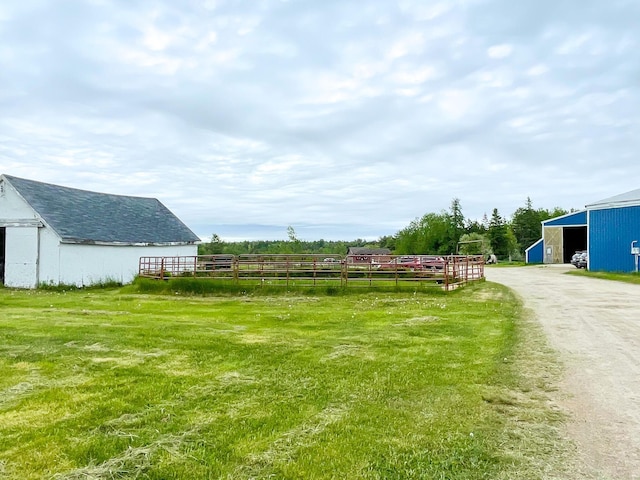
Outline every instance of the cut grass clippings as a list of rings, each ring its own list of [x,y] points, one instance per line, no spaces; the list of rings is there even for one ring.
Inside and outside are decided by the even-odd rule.
[[[290,294],[196,297],[139,294],[128,288],[69,292],[0,290],[0,477],[10,479],[218,479],[276,478],[281,479],[402,479],[411,478],[448,479],[551,478],[561,470],[567,450],[558,431],[563,418],[549,403],[558,368],[534,324],[521,316],[520,305],[505,287],[485,282],[448,294],[397,292],[361,292],[338,296]]]

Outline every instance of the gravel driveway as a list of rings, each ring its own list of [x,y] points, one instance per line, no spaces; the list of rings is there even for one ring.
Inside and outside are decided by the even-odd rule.
[[[549,266],[504,268],[486,268],[486,279],[509,286],[521,296],[525,306],[533,311],[545,331],[551,345],[558,351],[565,370],[558,402],[570,416],[567,433],[577,446],[579,467],[575,478],[608,479],[640,479],[640,286],[609,281],[563,274],[574,266]]]

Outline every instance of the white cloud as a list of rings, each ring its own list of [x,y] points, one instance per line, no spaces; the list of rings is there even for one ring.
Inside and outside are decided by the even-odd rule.
[[[510,70],[502,68],[503,69],[487,69],[476,72],[470,77],[483,86],[494,88],[503,88],[511,86],[514,81],[514,73]]]
[[[508,44],[501,44],[492,46],[487,49],[487,54],[490,58],[497,59],[503,59],[508,57],[512,54],[513,50],[512,46]]]
[[[422,32],[414,31],[405,34],[400,38],[392,42],[391,46],[387,51],[386,57],[391,60],[394,60],[405,57],[409,55],[416,55],[422,53],[425,46],[425,37]]]
[[[538,207],[582,207],[605,179],[611,194],[638,188],[637,180],[624,169],[637,156],[640,94],[635,57],[640,34],[632,20],[639,14],[634,2],[591,3],[588,9],[577,0],[551,5],[506,1],[336,1],[314,2],[198,0],[191,2],[67,2],[64,10],[47,1],[4,2],[0,7],[0,172],[56,183],[123,194],[153,195],[170,204],[184,221],[208,236],[222,224],[262,224],[285,237],[287,225],[304,225],[318,237],[386,235],[424,213],[446,209],[454,196],[461,199],[465,216],[478,217],[496,207],[506,216],[530,195]],[[565,175],[580,161],[581,176]]]
[[[429,80],[433,79],[436,75],[436,71],[433,67],[427,66],[421,66],[417,68],[409,68],[398,71],[392,74],[392,79],[397,83],[415,85],[424,83]]]
[[[533,66],[527,70],[527,74],[531,76],[540,76],[546,74],[549,70],[549,69],[546,65],[542,64],[538,64]]]
[[[159,30],[151,25],[144,33],[143,44],[148,48],[154,51],[161,51],[166,49],[173,40],[173,36]]]
[[[451,89],[443,91],[438,94],[437,104],[442,113],[451,120],[459,120],[464,118],[469,112],[473,104],[474,100],[471,94],[468,91]]]
[[[436,3],[428,2],[405,0],[401,0],[398,2],[400,7],[404,12],[409,14],[417,20],[426,20],[431,21],[437,19],[450,11],[452,2],[440,2]]]

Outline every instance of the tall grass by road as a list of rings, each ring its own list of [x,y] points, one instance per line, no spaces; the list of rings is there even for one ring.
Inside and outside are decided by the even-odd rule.
[[[104,479],[127,478],[164,479],[332,479],[450,479],[549,478],[550,472],[561,471],[566,449],[558,432],[562,417],[548,403],[557,370],[535,326],[521,318],[520,306],[504,287],[484,282],[450,294],[397,292],[361,292],[335,296],[289,294],[203,297],[147,295],[124,289],[62,292],[0,290],[0,479]]]

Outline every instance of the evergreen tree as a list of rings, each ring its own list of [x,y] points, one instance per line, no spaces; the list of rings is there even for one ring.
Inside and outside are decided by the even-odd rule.
[[[491,247],[495,255],[499,258],[508,258],[510,252],[509,248],[508,227],[507,225],[499,213],[497,208],[494,207],[488,229],[488,235]]]
[[[458,249],[458,243],[461,237],[465,232],[465,222],[459,198],[454,198],[451,203],[450,211],[448,216],[449,218],[449,237],[447,240],[448,245],[447,246],[448,253],[454,254]]]
[[[218,235],[214,233],[211,238],[209,242],[205,244],[200,244],[198,247],[198,253],[201,255],[209,255],[220,254],[224,252],[225,245]]]
[[[544,218],[540,210],[534,210],[532,204],[531,200],[528,196],[524,208],[518,208],[514,213],[512,217],[512,226],[519,250],[522,254],[526,248],[527,248],[540,239],[542,232],[541,223]]]

